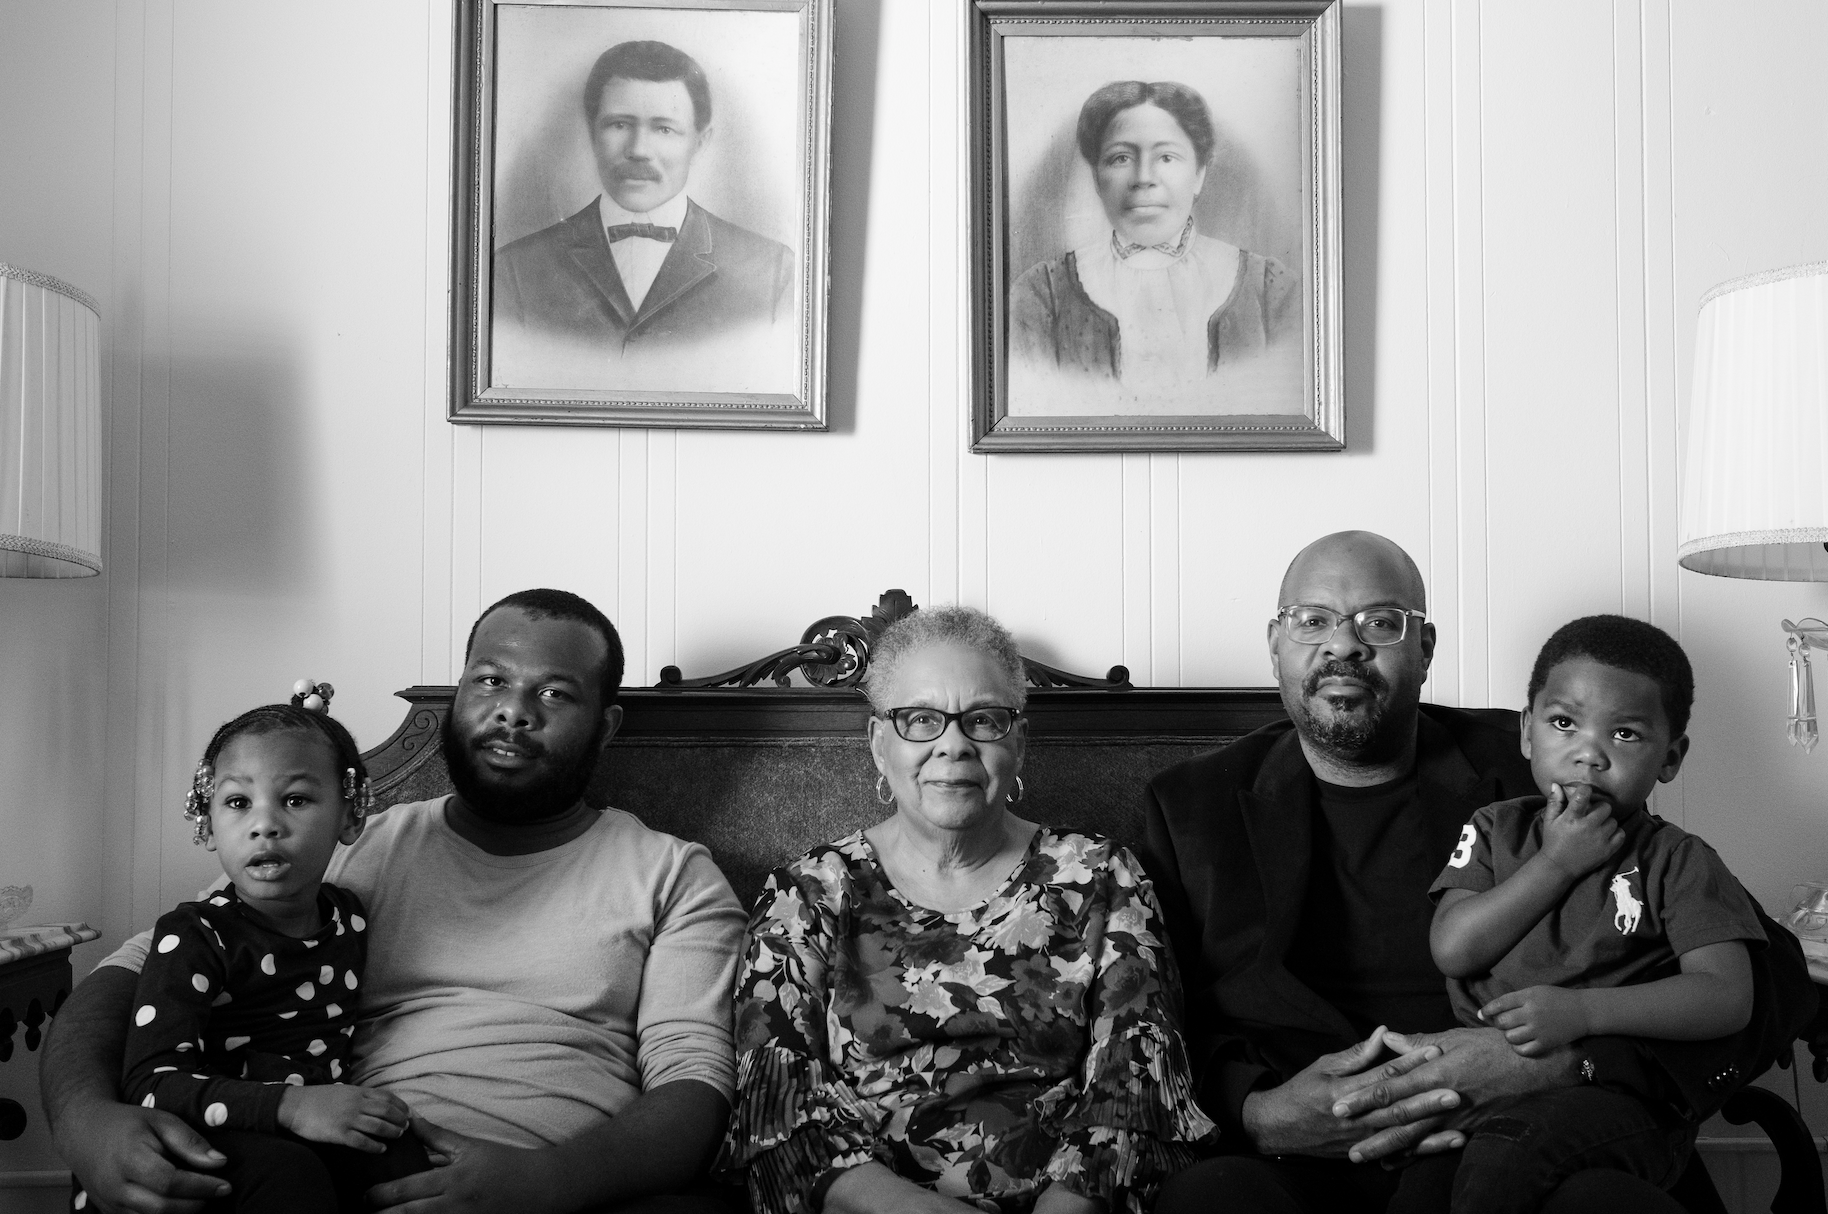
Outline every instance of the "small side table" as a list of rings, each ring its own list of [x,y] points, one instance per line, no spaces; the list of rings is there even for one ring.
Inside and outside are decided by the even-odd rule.
[[[72,946],[98,938],[99,932],[82,923],[45,925],[0,930],[0,1064],[9,1061],[15,1052],[14,1037],[22,1025],[25,1050],[34,1051],[41,1045],[45,1022],[57,1013],[73,985]],[[22,1134],[28,1121],[23,1107],[16,1101],[0,1099],[0,1140],[13,1140]]]

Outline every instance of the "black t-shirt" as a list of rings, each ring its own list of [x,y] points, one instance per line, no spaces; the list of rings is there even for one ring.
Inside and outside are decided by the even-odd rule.
[[[1427,831],[1413,773],[1395,781],[1370,787],[1343,787],[1316,780],[1318,809],[1313,818],[1311,866],[1302,919],[1287,955],[1288,970],[1343,1013],[1361,1037],[1380,1024],[1405,1032],[1439,1031],[1457,1026],[1444,980],[1432,959],[1428,941],[1434,906],[1428,892],[1445,859]]]

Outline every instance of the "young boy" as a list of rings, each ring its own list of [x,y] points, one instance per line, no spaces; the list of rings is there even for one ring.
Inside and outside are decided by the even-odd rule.
[[[1438,901],[1430,944],[1462,1023],[1500,1028],[1518,1053],[1532,1058],[1589,1035],[1610,1034],[1665,1040],[1708,1040],[1738,1032],[1750,1019],[1753,995],[1748,948],[1766,944],[1749,897],[1710,846],[1647,812],[1648,793],[1677,774],[1690,744],[1685,732],[1693,697],[1693,672],[1679,644],[1653,625],[1619,616],[1591,616],[1566,624],[1547,641],[1533,667],[1522,723],[1522,749],[1543,796],[1498,803],[1477,811],[1431,891]],[[1697,1128],[1626,1094],[1582,1085],[1524,1098],[1473,1130],[1454,1180],[1455,1214],[1535,1211],[1563,1179],[1590,1167],[1622,1169],[1666,1188],[1682,1173]]]

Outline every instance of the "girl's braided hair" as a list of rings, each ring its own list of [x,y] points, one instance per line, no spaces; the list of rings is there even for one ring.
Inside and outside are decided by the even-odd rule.
[[[215,765],[223,749],[233,739],[294,730],[319,735],[330,745],[337,770],[341,773],[341,794],[352,804],[358,823],[373,808],[371,784],[359,747],[346,727],[328,714],[327,703],[334,690],[327,684],[319,684],[292,696],[290,702],[265,705],[251,709],[219,727],[210,739],[186,795],[184,817],[194,825],[194,842],[200,844],[208,838],[210,804],[214,791]],[[307,708],[307,700],[317,700],[317,706]]]

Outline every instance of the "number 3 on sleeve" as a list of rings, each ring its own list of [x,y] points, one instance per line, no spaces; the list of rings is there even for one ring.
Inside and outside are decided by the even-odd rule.
[[[1464,868],[1470,861],[1477,838],[1476,828],[1470,823],[1463,827],[1460,838],[1449,860],[1449,865],[1454,868]]]

